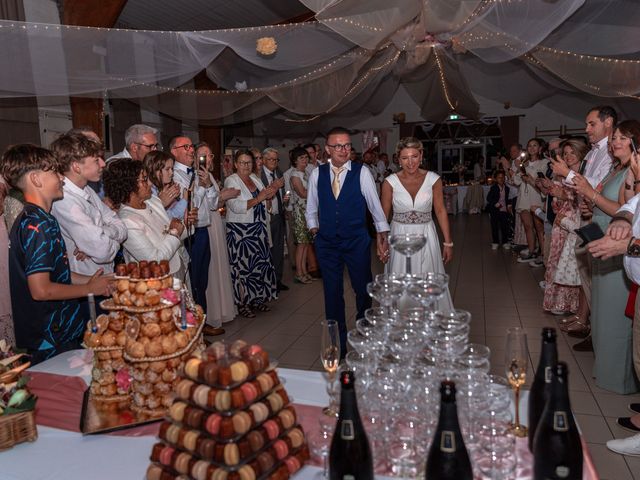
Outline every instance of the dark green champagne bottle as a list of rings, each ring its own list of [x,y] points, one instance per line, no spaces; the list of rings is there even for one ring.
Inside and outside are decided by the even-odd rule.
[[[441,402],[438,426],[427,458],[426,475],[426,480],[473,480],[473,474],[470,459],[463,440],[458,419],[455,395],[456,391],[454,382],[444,380],[441,384]]]
[[[341,389],[341,399],[339,415],[332,441],[329,454],[329,480],[374,480],[373,465],[373,457],[367,436],[359,414],[354,386],[354,374],[350,371],[345,371],[340,375]]]
[[[533,447],[535,432],[541,416],[549,396],[553,374],[553,369],[557,363],[558,359],[556,336],[556,329],[549,327],[545,327],[542,331],[542,346],[538,365],[529,395],[528,406],[528,440],[529,450],[533,453]]]
[[[566,363],[560,362],[553,368],[553,377],[549,397],[536,431],[534,442],[534,480],[581,480],[583,472],[583,455],[581,439],[572,412],[569,398],[568,385],[568,369]]]

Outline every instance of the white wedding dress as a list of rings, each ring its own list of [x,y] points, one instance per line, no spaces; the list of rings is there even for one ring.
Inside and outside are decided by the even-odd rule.
[[[393,189],[392,204],[393,211],[390,235],[399,234],[424,234],[427,242],[421,251],[413,255],[411,262],[411,273],[424,273],[428,272],[445,273],[440,247],[440,242],[432,216],[432,205],[433,201],[432,188],[434,184],[440,177],[436,173],[429,171],[426,175],[423,183],[418,191],[414,201],[395,173],[385,179]],[[385,272],[406,273],[406,257],[391,249],[390,258],[385,268]],[[445,295],[438,303],[438,309],[445,310],[453,309],[453,305],[448,288]]]

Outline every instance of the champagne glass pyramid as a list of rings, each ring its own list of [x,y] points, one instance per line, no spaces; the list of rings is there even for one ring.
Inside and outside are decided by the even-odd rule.
[[[406,257],[406,267],[405,272],[408,276],[412,274],[411,257],[425,246],[426,242],[426,236],[422,234],[397,234],[390,237],[390,244],[393,249]]]

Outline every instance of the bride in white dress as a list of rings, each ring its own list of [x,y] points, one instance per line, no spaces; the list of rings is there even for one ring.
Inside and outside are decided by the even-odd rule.
[[[413,255],[411,263],[411,272],[416,273],[428,272],[445,273],[444,264],[449,262],[453,256],[453,247],[447,213],[444,203],[442,182],[437,174],[420,168],[423,157],[423,145],[417,138],[410,137],[399,140],[396,151],[401,169],[397,174],[393,174],[386,178],[381,188],[381,203],[386,216],[391,219],[391,235],[412,233],[425,235],[427,242],[421,251]],[[406,273],[406,257],[391,249],[389,260],[385,268],[386,272]],[[449,290],[439,303],[438,309],[453,309]],[[440,242],[432,216],[434,210],[444,238],[442,255],[440,251]]]

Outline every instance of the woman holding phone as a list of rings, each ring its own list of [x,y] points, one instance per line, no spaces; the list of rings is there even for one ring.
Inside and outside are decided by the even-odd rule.
[[[544,244],[544,221],[532,213],[531,207],[541,207],[543,203],[541,195],[535,185],[539,173],[545,174],[547,167],[547,160],[541,157],[544,146],[544,141],[534,137],[528,141],[525,154],[512,178],[512,183],[519,188],[516,206],[516,212],[520,217],[525,230],[527,242],[527,249],[522,252],[517,262],[524,263],[531,263],[539,257]],[[538,247],[536,250],[536,239]]]
[[[630,288],[630,283],[624,272],[622,255],[605,260],[594,258],[592,264],[591,307],[591,334],[595,356],[594,373],[598,387],[622,394],[634,393],[640,389],[640,384],[635,374],[632,359],[632,324],[630,319],[626,317],[624,312]],[[633,120],[627,120],[618,124],[610,141],[610,145],[615,159],[610,172],[594,189],[583,175],[576,175],[573,179],[577,192],[593,205],[593,214],[592,221],[605,232],[611,219],[622,205],[634,195],[635,176],[631,168],[633,153],[632,139],[640,139],[640,122]],[[571,327],[572,331],[582,330],[586,336],[590,327],[582,324]]]

